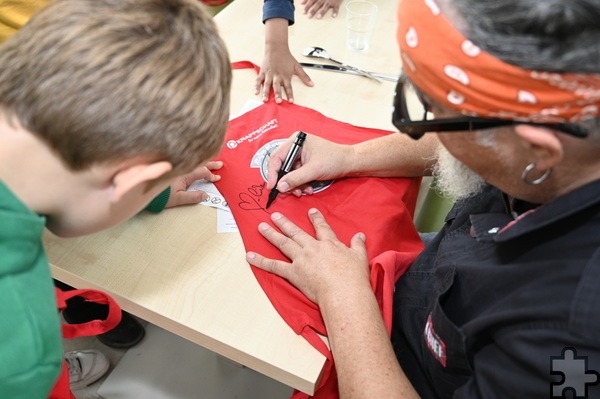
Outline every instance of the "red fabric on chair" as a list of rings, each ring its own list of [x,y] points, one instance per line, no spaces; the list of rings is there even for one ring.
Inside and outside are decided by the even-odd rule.
[[[101,291],[90,289],[79,289],[63,291],[56,287],[57,304],[60,311],[67,308],[67,300],[77,296],[85,298],[87,301],[105,305],[108,305],[108,314],[105,320],[98,319],[79,324],[62,324],[62,333],[64,338],[75,338],[85,336],[95,336],[111,330],[119,324],[122,314],[121,309],[114,299],[107,294]]]
[[[222,178],[216,185],[227,200],[240,231],[246,250],[254,251],[270,258],[285,260],[285,256],[258,233],[257,227],[260,222],[270,223],[270,213],[277,211],[282,213],[307,232],[314,233],[307,215],[308,209],[315,207],[321,211],[341,241],[348,245],[352,236],[361,230],[367,237],[366,244],[370,262],[372,287],[379,303],[388,332],[391,328],[391,311],[394,283],[416,257],[423,247],[413,223],[413,214],[421,179],[407,178],[369,178],[363,177],[340,179],[330,184],[321,184],[314,195],[299,197],[279,195],[269,210],[265,209],[268,193],[266,186],[266,165],[269,154],[285,139],[297,131],[301,131],[318,136],[340,143],[351,144],[394,133],[388,131],[358,127],[331,119],[311,109],[288,103],[277,104],[272,100],[231,121],[227,133],[224,148],[216,158],[225,164],[219,171]],[[319,335],[327,335],[318,307],[284,279],[256,268],[252,268],[255,276],[275,308],[291,328],[306,339],[328,358],[315,397],[333,398],[338,396],[337,383],[331,352]],[[308,397],[305,393],[295,392],[294,398]]]

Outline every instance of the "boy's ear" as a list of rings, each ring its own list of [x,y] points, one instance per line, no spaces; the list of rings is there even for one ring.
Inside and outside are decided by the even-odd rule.
[[[553,167],[563,158],[563,146],[561,141],[553,130],[547,128],[523,124],[515,126],[515,132],[522,138],[529,143],[536,157],[536,166],[541,170],[545,170]]]
[[[161,177],[170,172],[173,168],[172,164],[166,161],[150,162],[141,161],[137,163],[129,165],[124,165],[115,172],[112,178],[112,185],[113,189],[111,195],[111,202],[118,202],[129,192],[140,185],[153,181]]]

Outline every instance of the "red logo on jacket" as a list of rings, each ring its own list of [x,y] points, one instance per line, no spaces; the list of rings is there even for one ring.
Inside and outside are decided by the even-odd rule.
[[[428,348],[434,356],[441,364],[445,368],[447,363],[446,350],[446,345],[435,332],[432,320],[431,313],[427,319],[424,331],[424,337]]]

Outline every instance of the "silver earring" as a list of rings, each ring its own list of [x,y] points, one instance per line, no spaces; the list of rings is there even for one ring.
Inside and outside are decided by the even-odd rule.
[[[530,180],[529,175],[529,174],[535,167],[535,163],[529,163],[525,168],[521,176],[522,181],[526,184],[531,185],[538,185],[542,183],[548,178],[552,171],[551,167],[545,171],[543,175],[538,178],[534,180]]]

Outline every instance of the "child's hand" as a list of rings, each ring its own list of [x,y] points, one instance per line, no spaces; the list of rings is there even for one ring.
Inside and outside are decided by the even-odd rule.
[[[187,191],[187,189],[194,181],[202,179],[212,182],[220,180],[221,176],[212,173],[212,171],[220,169],[224,164],[220,161],[211,161],[205,165],[196,169],[192,172],[175,180],[171,186],[170,196],[165,208],[169,208],[184,205],[196,204],[205,200],[209,197],[204,191]]]
[[[262,100],[267,103],[271,88],[274,92],[275,103],[282,103],[284,93],[290,103],[294,102],[292,83],[292,76],[297,75],[303,83],[308,86],[313,86],[314,84],[298,62],[292,55],[289,49],[288,40],[288,20],[281,18],[271,18],[265,21],[265,49],[263,62],[258,76],[255,82],[255,94],[259,95],[262,91]]]
[[[335,18],[338,14],[339,10],[342,0],[304,0],[300,3],[305,6],[304,9],[304,14],[307,14],[311,18],[315,17],[320,20],[331,8],[332,12],[332,17]]]

